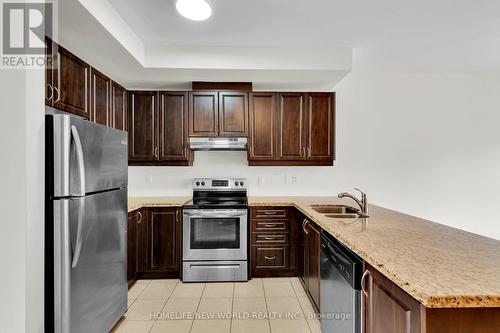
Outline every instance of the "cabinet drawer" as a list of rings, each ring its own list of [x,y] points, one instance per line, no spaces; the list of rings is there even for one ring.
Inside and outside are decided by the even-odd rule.
[[[252,244],[288,244],[288,233],[268,233],[263,232],[259,233],[252,233]]]
[[[288,231],[289,220],[253,220],[252,223],[252,231]]]
[[[251,211],[252,211],[251,216],[253,218],[264,219],[271,218],[269,219],[276,218],[288,218],[289,216],[287,207],[253,207]]]
[[[254,246],[252,249],[252,253],[254,269],[280,269],[280,270],[288,268],[289,254],[289,250],[288,246],[266,247],[258,247]]]

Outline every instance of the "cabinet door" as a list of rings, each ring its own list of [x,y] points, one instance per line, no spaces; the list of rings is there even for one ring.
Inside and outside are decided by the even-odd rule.
[[[129,140],[128,144],[129,148],[129,160],[134,161],[152,161],[157,160],[158,156],[157,141],[156,98],[158,93],[146,91],[134,91],[129,93]]]
[[[366,305],[366,333],[414,333],[421,332],[421,306],[418,302],[373,268],[367,265],[364,278],[365,290],[367,290]]]
[[[314,160],[333,160],[334,148],[334,95],[331,93],[309,93],[307,96],[307,152],[307,159]]]
[[[305,113],[305,101],[304,94],[300,93],[278,93],[278,102],[277,139],[278,146],[277,149],[277,158],[283,160],[301,160],[305,158],[305,137],[304,133]]]
[[[180,230],[179,209],[150,209],[150,215],[148,227],[148,251],[149,255],[148,262],[148,272],[178,272],[180,265]]]
[[[140,278],[143,273],[147,272],[148,264],[148,256],[149,254],[148,249],[148,245],[149,229],[148,231],[149,223],[149,208],[143,208],[139,210],[139,220],[141,222],[137,224],[137,265],[138,277]]]
[[[244,92],[230,91],[221,91],[219,94],[219,136],[230,137],[244,137],[248,136],[248,93]]]
[[[249,160],[274,160],[276,157],[275,151],[276,143],[275,139],[276,127],[276,93],[251,93],[249,101],[249,110],[250,128],[248,148],[248,154]]]
[[[189,136],[194,137],[214,137],[218,136],[218,92],[214,91],[195,91],[189,93]]]
[[[130,285],[136,278],[138,270],[138,226],[142,221],[142,213],[137,211],[129,213],[128,218],[127,241],[127,279]]]
[[[164,161],[189,160],[188,133],[187,135],[188,126],[187,122],[188,118],[187,114],[188,110],[188,92],[160,92],[159,123],[159,160]]]
[[[112,101],[112,126],[117,129],[121,130],[126,131],[128,130],[127,125],[127,90],[115,82],[112,82],[112,93],[111,97]]]
[[[54,91],[53,100],[53,106],[58,109],[90,119],[89,96],[89,86],[90,66],[80,59],[59,45],[52,43],[55,64],[52,79]]]
[[[46,36],[45,38],[46,52],[45,57],[46,55],[45,78],[45,105],[52,106],[53,102],[54,93],[52,76],[53,74],[53,41]]]
[[[111,94],[111,80],[103,74],[91,67],[91,92],[90,96],[91,106],[90,108],[91,112],[90,116],[90,120],[96,123],[106,126],[112,126],[112,120],[110,114],[111,110],[110,106]]]
[[[307,277],[308,281],[307,285],[309,293],[318,310],[320,303],[320,244],[321,243],[320,228],[313,223],[309,221],[305,225],[308,249],[307,252],[308,265],[307,266]]]
[[[306,257],[307,259],[306,252],[305,241],[306,241],[304,229],[304,219],[301,215],[297,220],[297,273],[298,277],[302,280],[303,284],[306,285],[306,269],[305,271],[306,263]]]

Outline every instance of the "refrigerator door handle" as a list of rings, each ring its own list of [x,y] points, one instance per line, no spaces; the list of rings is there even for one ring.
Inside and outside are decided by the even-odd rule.
[[[85,212],[85,200],[83,199],[79,201],[79,210],[77,222],[77,231],[75,245],[73,251],[73,256],[72,260],[71,267],[74,268],[77,266],[80,256],[82,247],[82,226],[84,218]]]
[[[79,134],[77,129],[73,124],[71,127],[71,134],[75,145],[77,161],[78,165],[80,190],[76,193],[72,193],[72,195],[84,197],[85,195],[85,168],[84,161],[83,150]]]

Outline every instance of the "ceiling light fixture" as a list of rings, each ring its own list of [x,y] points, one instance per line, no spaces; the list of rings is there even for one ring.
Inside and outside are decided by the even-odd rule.
[[[208,19],[212,14],[212,9],[209,3],[205,0],[177,0],[176,4],[176,8],[179,13],[186,18],[192,20],[196,21],[200,21]]]

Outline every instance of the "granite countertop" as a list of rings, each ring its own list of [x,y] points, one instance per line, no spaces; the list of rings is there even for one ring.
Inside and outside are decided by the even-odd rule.
[[[143,207],[182,207],[186,203],[192,199],[191,197],[128,197],[128,212],[130,212]]]
[[[250,196],[249,206],[263,206],[270,205],[293,206],[324,229],[417,300],[427,307],[432,308],[489,307],[500,307],[500,241],[467,232],[373,205],[368,206],[369,219],[340,219],[328,218],[314,211],[310,206],[326,204],[342,204],[356,207],[355,203],[349,198],[340,199],[336,197],[257,197]],[[139,203],[145,206],[180,206],[191,199],[188,197],[169,197],[165,198],[129,198],[129,212],[132,203],[138,208]]]

